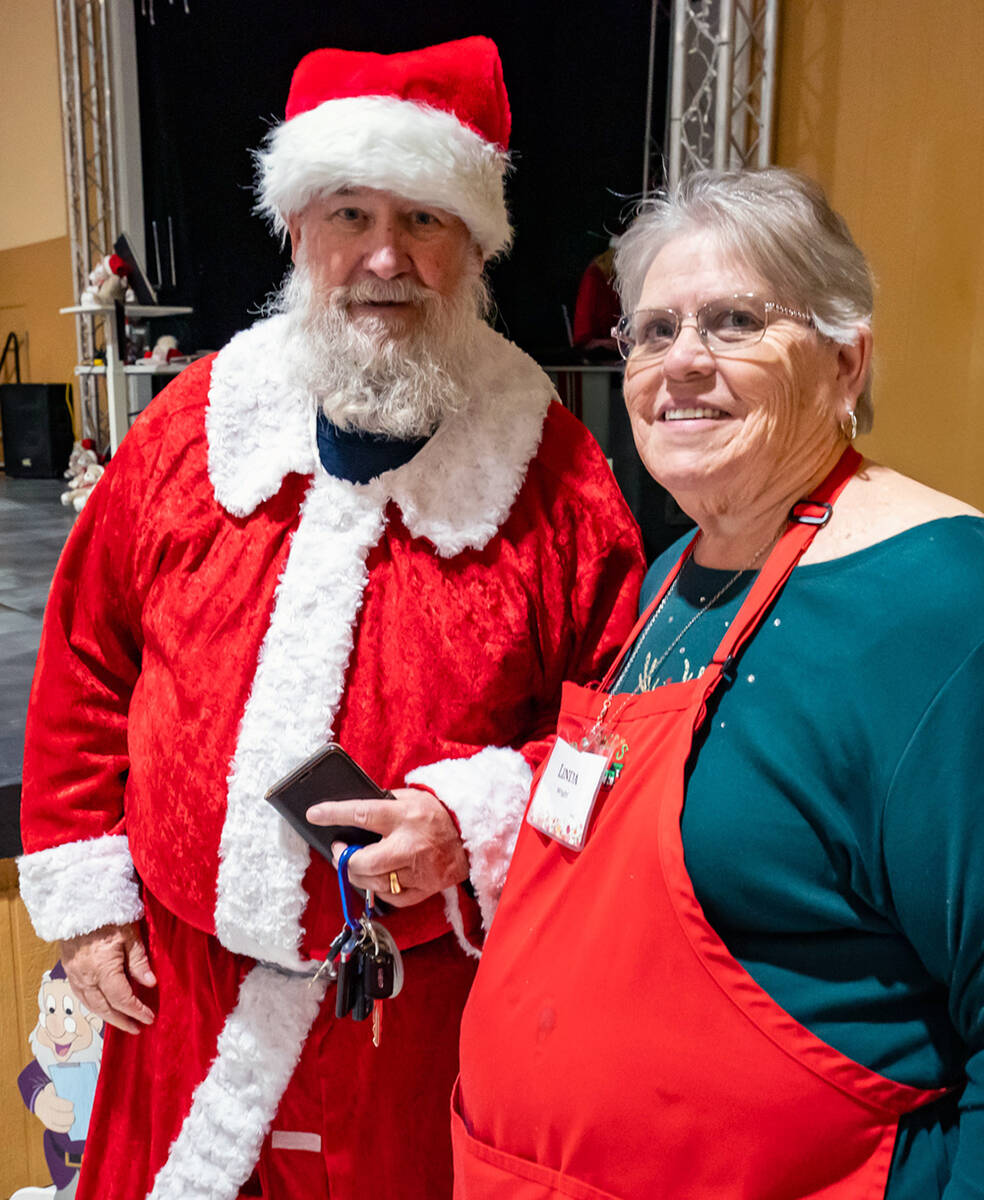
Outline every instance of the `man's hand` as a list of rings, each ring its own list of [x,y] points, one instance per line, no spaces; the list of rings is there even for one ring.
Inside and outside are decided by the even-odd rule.
[[[46,1128],[57,1133],[67,1133],[74,1122],[74,1104],[69,1100],[58,1096],[52,1083],[48,1083],[37,1096],[34,1105],[34,1112]]]
[[[467,856],[453,821],[441,802],[427,790],[405,787],[394,792],[395,799],[326,802],[308,808],[306,816],[311,823],[321,825],[353,825],[380,833],[383,840],[358,850],[348,861],[348,875],[353,887],[372,890],[394,907],[406,907],[420,902],[443,889],[460,884],[468,875]],[[396,871],[402,891],[396,896],[390,892],[390,872]],[[337,841],[333,846],[335,863],[345,844]]]
[[[61,943],[61,961],[75,994],[91,1011],[125,1032],[138,1033],[142,1025],[152,1024],[154,1013],[133,992],[131,980],[148,987],[156,986],[156,978],[152,970],[137,926],[129,924],[121,926],[110,925]]]

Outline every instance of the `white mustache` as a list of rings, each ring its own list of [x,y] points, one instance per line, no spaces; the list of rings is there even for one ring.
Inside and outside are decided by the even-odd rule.
[[[410,280],[365,280],[350,286],[339,286],[331,291],[330,302],[335,308],[346,308],[354,304],[380,302],[425,304],[435,300],[439,294]]]

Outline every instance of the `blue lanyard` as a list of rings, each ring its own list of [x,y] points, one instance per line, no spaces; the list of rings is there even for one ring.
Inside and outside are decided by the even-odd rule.
[[[363,847],[356,845],[347,845],[339,857],[337,871],[343,916],[346,926],[354,933],[360,926],[352,920],[349,909],[347,892],[350,886],[348,878],[347,865],[349,860],[355,852]],[[373,916],[373,910],[369,900],[370,893],[366,892],[365,919],[372,920]]]

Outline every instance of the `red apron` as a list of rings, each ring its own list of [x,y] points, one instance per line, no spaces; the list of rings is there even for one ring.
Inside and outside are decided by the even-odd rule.
[[[686,871],[680,828],[686,765],[713,691],[733,677],[734,665],[816,531],[817,524],[792,523],[770,556],[703,676],[638,695],[611,697],[609,725],[628,743],[621,776],[600,794],[584,849],[572,852],[524,822],[505,889],[463,1019],[459,1082],[452,1111],[457,1200],[544,1200],[549,1197],[693,1200],[875,1200],[884,1196],[899,1117],[944,1094],[897,1084],[846,1058],[796,1022],[755,983],[706,921]],[[574,742],[600,713],[608,680],[596,691],[565,684],[558,732]],[[861,458],[849,450],[799,514],[816,520],[854,472]],[[670,586],[674,570],[649,612]]]

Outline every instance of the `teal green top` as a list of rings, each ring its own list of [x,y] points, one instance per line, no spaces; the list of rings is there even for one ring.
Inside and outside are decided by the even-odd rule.
[[[902,1119],[887,1195],[892,1200],[965,1200],[984,1193],[984,518],[958,517],[929,522],[841,559],[796,568],[738,664],[737,677],[715,703],[689,771],[682,831],[687,867],[707,917],[739,961],[782,1008],[846,1056],[896,1081],[920,1087],[967,1085],[931,1107]],[[664,653],[681,630],[733,575],[688,563],[615,690],[643,690],[702,672],[754,577],[746,572]],[[686,545],[686,537],[661,556],[646,575],[641,604],[645,609]]]

